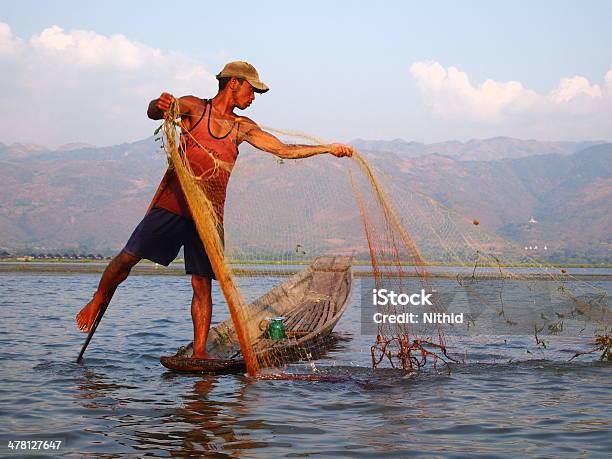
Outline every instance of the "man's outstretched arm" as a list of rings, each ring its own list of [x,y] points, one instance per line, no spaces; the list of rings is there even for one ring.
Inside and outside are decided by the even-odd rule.
[[[337,157],[352,156],[353,150],[350,145],[336,143],[327,145],[302,145],[286,144],[282,142],[275,136],[263,130],[248,118],[245,127],[244,140],[258,149],[271,153],[283,159],[298,159],[326,153],[332,154]]]

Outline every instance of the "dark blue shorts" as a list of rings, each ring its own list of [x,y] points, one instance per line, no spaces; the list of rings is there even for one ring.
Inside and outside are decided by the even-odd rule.
[[[192,220],[175,214],[167,210],[155,207],[147,214],[135,229],[123,250],[133,256],[146,259],[162,265],[167,266],[176,258],[182,245],[184,246],[185,270],[187,274],[193,274],[204,277],[215,279],[211,264]]]

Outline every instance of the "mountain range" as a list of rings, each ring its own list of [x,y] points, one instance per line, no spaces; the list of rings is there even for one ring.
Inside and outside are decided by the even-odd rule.
[[[490,139],[425,144],[400,140],[389,141],[357,140],[352,142],[376,169],[400,183],[406,183],[467,218],[477,218],[484,227],[531,250],[538,246],[538,255],[556,262],[612,262],[610,234],[612,209],[612,144],[599,141],[587,142],[544,142],[498,137]],[[141,141],[100,148],[84,144],[70,144],[54,150],[36,145],[0,144],[0,178],[4,186],[0,190],[0,250],[15,253],[62,251],[113,253],[121,248],[144,213],[165,169],[165,155],[152,137]],[[257,185],[258,196],[264,201],[274,202],[274,213],[290,216],[296,211],[277,198],[280,186],[291,187],[290,179],[280,184],[267,176],[263,161],[270,161],[270,155],[261,154],[245,144],[240,147],[243,169],[248,167],[248,182]],[[335,169],[310,159],[303,162],[313,183],[332,180]],[[355,226],[359,224],[358,211],[346,208],[338,219]],[[309,210],[315,218],[333,220],[334,216],[314,206]],[[247,202],[236,206],[246,222],[255,217],[245,215],[252,211]],[[243,193],[247,188],[235,185]],[[313,228],[313,239],[319,235]]]
[[[413,158],[433,154],[448,156],[460,160],[490,161],[504,159],[509,159],[550,154],[569,155],[593,146],[607,143],[603,141],[584,141],[580,142],[558,141],[548,141],[526,140],[507,137],[495,137],[484,139],[472,139],[466,142],[454,141],[448,141],[428,144],[400,139],[389,141],[356,139],[350,143],[358,148],[366,151],[389,152],[395,153],[404,158]]]

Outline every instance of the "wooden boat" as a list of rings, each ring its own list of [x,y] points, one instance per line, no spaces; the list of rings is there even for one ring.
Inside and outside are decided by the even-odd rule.
[[[292,276],[285,282],[251,303],[246,309],[248,317],[244,320],[250,335],[254,338],[254,349],[258,362],[263,366],[272,366],[304,359],[316,358],[327,350],[332,342],[330,334],[348,305],[352,285],[351,256],[323,256],[316,258],[308,268]],[[207,343],[207,351],[214,359],[192,359],[192,344],[180,348],[174,356],[161,357],[160,361],[167,368],[178,371],[217,373],[233,373],[246,371],[244,361],[239,358],[240,349],[232,320],[228,319],[211,329]],[[279,340],[273,340],[267,337],[267,329],[268,319],[280,316],[284,317],[286,338]]]

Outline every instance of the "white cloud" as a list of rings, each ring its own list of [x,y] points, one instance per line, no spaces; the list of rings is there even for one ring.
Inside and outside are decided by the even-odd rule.
[[[169,58],[161,52],[161,51],[130,40],[123,35],[105,36],[89,31],[77,30],[66,34],[63,29],[55,25],[44,30],[38,35],[33,36],[30,40],[31,46],[42,54],[47,52],[47,56],[68,61],[73,65],[81,67],[91,67],[108,66],[120,71],[134,71],[142,68],[147,65],[157,64]]]
[[[123,35],[108,36],[85,30],[66,31],[54,24],[26,40],[14,37],[8,24],[0,23],[0,97],[3,101],[3,109],[0,121],[0,141],[6,143],[14,141],[29,141],[52,146],[73,141],[81,141],[101,145],[140,139],[150,135],[155,126],[146,116],[147,103],[165,90],[180,95],[189,94],[212,95],[216,86],[214,75],[201,63],[183,53],[162,51],[130,39]]]
[[[506,112],[521,110],[532,105],[537,97],[535,93],[523,87],[521,83],[514,81],[500,83],[489,79],[485,81],[478,87],[474,87],[470,81],[468,75],[454,67],[444,68],[437,62],[415,62],[410,69],[412,75],[434,114],[445,117],[466,116],[476,119],[489,120]]]
[[[526,136],[536,132],[552,137],[563,138],[568,134],[567,125],[571,132],[578,132],[584,127],[582,134],[609,137],[605,123],[612,113],[612,70],[608,71],[604,77],[605,85],[591,84],[587,78],[577,75],[570,78],[562,78],[557,86],[546,94],[540,94],[526,87],[519,81],[500,82],[488,79],[479,85],[474,85],[467,74],[454,67],[445,68],[437,62],[414,62],[410,68],[410,72],[430,111],[439,118],[463,124],[470,123],[474,126],[478,125],[490,131],[495,125],[519,136]],[[547,123],[547,129],[534,130],[533,123]]]
[[[572,78],[562,78],[558,87],[551,92],[548,97],[552,102],[559,104],[566,102],[570,102],[573,99],[583,94],[589,97],[594,98],[602,97],[602,93],[601,88],[597,85],[591,85],[587,79],[581,76],[575,76]]]
[[[33,46],[42,48],[60,50],[64,50],[74,44],[74,40],[72,36],[63,33],[63,29],[56,25],[43,30],[38,36],[33,36],[30,41]]]
[[[13,55],[19,52],[23,45],[22,40],[13,36],[12,32],[10,28],[7,24],[0,22],[0,56],[5,55]]]

